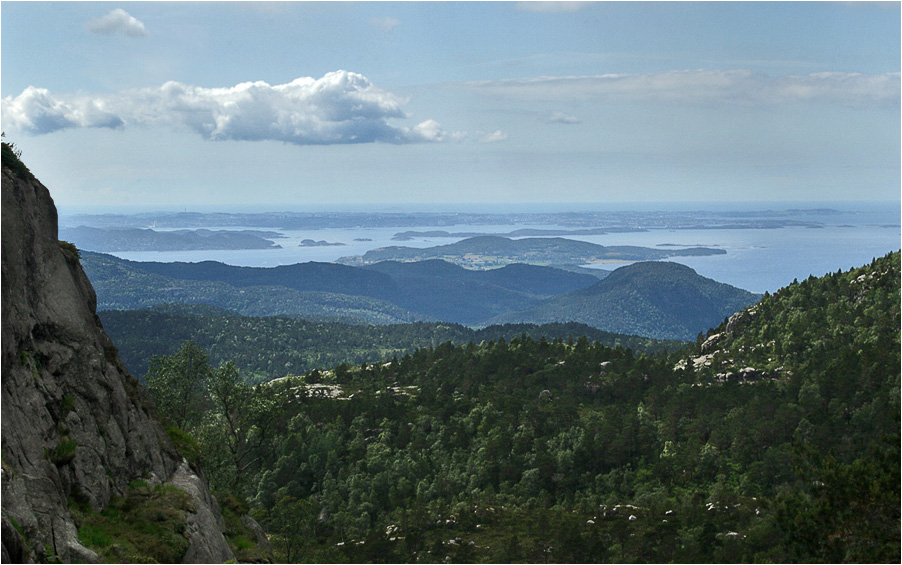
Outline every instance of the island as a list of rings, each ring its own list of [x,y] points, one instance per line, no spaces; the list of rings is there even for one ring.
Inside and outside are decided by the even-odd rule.
[[[500,236],[477,236],[454,243],[426,248],[415,248],[399,246],[391,246],[370,250],[361,256],[343,257],[336,262],[349,265],[368,265],[384,261],[412,262],[439,259],[471,269],[490,269],[517,263],[556,267],[614,262],[649,261],[678,256],[701,256],[726,254],[725,250],[706,247],[695,247],[658,249],[635,246],[605,246],[583,241],[552,237],[514,239]]]
[[[315,247],[338,246],[343,246],[346,244],[339,242],[329,242],[322,240],[316,241],[312,239],[305,239],[301,241],[299,247]]]
[[[274,249],[282,248],[270,240],[285,237],[278,232],[253,230],[228,230],[186,229],[159,231],[152,229],[128,228],[99,228],[83,226],[72,228],[60,228],[59,237],[76,245],[79,249],[98,252],[165,251],[219,250]]]

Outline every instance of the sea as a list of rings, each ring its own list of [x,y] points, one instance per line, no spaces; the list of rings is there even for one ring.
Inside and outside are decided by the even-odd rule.
[[[675,246],[700,246],[723,249],[725,254],[694,257],[672,257],[667,260],[685,264],[703,276],[757,293],[773,292],[798,279],[854,268],[902,247],[902,225],[899,203],[810,203],[798,204],[753,203],[733,207],[723,204],[672,207],[659,210],[660,216],[696,211],[735,212],[746,214],[754,210],[776,211],[781,220],[797,220],[806,224],[801,226],[763,227],[738,229],[722,227],[692,228],[653,227],[642,231],[588,235],[567,235],[563,237],[605,245],[632,245],[665,249]],[[522,228],[549,229],[576,229],[572,226],[510,223],[487,225],[419,225],[365,228],[341,228],[298,230],[204,226],[209,229],[262,229],[280,232],[283,237],[273,240],[281,248],[262,250],[214,250],[165,252],[112,252],[115,256],[136,261],[183,262],[217,261],[236,266],[267,267],[312,261],[333,262],[343,257],[362,255],[372,249],[390,246],[427,247],[452,243],[464,238],[418,236],[402,241],[393,239],[399,232],[436,230],[503,234]],[[621,262],[585,265],[590,268],[612,270],[630,263]],[[342,245],[302,246],[301,241],[309,239]],[[634,209],[648,217],[657,210],[646,204]],[[570,210],[560,205],[555,208],[543,207],[543,211],[564,212]],[[531,210],[507,208],[510,213]],[[579,212],[590,211],[592,207],[581,206]],[[628,207],[620,206],[616,211],[629,211]],[[490,212],[500,213],[497,206]]]

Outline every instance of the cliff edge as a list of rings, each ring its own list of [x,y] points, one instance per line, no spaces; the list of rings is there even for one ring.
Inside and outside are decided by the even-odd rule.
[[[224,526],[221,513],[206,484],[177,453],[154,414],[152,403],[143,388],[125,369],[95,313],[96,295],[80,266],[76,247],[58,240],[57,210],[49,193],[4,142],[2,173],[2,562],[50,561],[97,562],[99,556],[80,542],[74,505],[88,512],[103,512],[115,498],[127,495],[131,482],[153,485],[171,484],[192,497],[185,516],[188,550],[181,559],[194,562],[222,562],[235,559],[223,535]]]

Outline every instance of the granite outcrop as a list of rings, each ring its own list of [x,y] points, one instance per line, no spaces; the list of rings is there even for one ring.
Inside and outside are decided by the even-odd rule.
[[[96,314],[96,295],[80,266],[77,248],[58,239],[57,211],[49,192],[4,144],[2,181],[2,562],[97,561],[99,556],[79,541],[76,521],[69,509],[73,502],[98,512],[106,508],[114,497],[126,495],[131,481],[173,484],[191,494],[197,512],[188,519],[187,535],[190,546],[184,559],[194,562],[223,562],[235,558],[225,538],[222,514],[202,475],[188,466],[174,447],[156,417],[150,397],[136,379],[127,372]]]

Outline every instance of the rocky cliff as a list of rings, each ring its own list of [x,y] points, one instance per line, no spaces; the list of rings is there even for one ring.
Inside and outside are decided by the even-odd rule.
[[[50,194],[4,143],[2,184],[2,561],[11,562],[60,560],[86,562],[98,561],[97,554],[79,542],[75,506],[96,513],[106,508],[115,497],[125,496],[134,480],[150,485],[171,484],[186,492],[193,500],[186,512],[184,534],[189,544],[183,560],[197,562],[220,562],[235,559],[223,535],[222,515],[204,480],[178,454],[155,417],[152,402],[134,377],[128,374],[95,314],[96,296],[80,266],[76,248],[57,239],[57,213]]]

